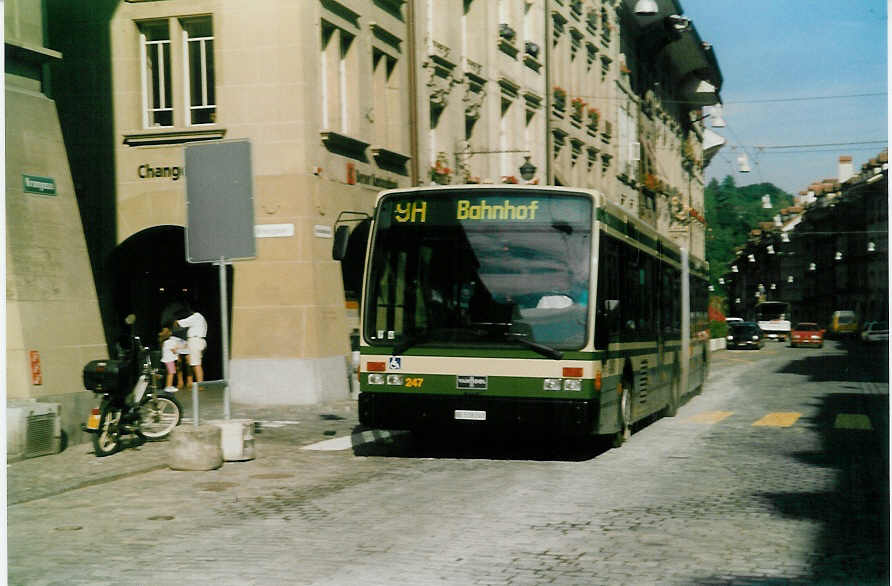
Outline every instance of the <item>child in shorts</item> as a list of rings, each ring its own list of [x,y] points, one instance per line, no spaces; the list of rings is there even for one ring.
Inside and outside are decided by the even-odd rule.
[[[179,355],[188,354],[189,351],[185,341],[181,338],[174,335],[168,327],[164,327],[159,334],[159,339],[162,343],[162,353],[161,360],[164,364],[166,369],[166,385],[163,391],[170,392],[176,392],[182,384],[182,372],[177,369]],[[173,386],[173,375],[177,374],[177,387]]]

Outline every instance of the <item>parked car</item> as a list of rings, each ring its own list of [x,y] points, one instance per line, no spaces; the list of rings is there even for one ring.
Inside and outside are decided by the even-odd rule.
[[[728,327],[728,333],[726,337],[726,347],[730,349],[742,348],[757,349],[764,347],[764,334],[757,324],[753,322],[732,322]]]
[[[821,348],[823,345],[824,330],[820,329],[816,323],[810,322],[800,322],[791,331],[790,347],[809,346],[814,346]]]
[[[866,333],[870,326],[875,321],[865,321],[861,324],[861,328],[859,333],[859,337],[861,341],[866,341],[865,336]]]
[[[884,321],[873,321],[868,323],[862,331],[861,334],[862,341],[869,342],[888,341],[888,322]]]

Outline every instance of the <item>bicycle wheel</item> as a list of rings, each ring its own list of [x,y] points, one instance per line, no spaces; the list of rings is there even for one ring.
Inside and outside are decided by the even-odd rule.
[[[103,400],[100,409],[100,422],[98,432],[94,434],[92,439],[95,453],[97,457],[103,457],[116,453],[121,447],[121,431],[120,426],[122,413],[122,409],[112,406],[108,400]]]
[[[142,438],[152,441],[164,439],[180,422],[182,415],[182,406],[176,398],[167,393],[159,393],[158,395],[148,398],[139,408],[139,426],[136,433]]]

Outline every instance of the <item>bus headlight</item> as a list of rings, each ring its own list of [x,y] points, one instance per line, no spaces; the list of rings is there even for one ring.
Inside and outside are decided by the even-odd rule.
[[[727,341],[733,341],[733,336],[730,335],[726,337]]]
[[[389,374],[387,377],[386,381],[388,385],[398,386],[402,386],[404,383],[404,379],[403,375]]]
[[[582,383],[581,379],[565,379],[563,382],[563,390],[568,391],[581,391]]]
[[[385,375],[381,373],[370,373],[368,376],[368,383],[372,385],[383,385],[385,382]]]
[[[562,383],[561,379],[549,378],[544,379],[543,389],[547,391],[559,391],[562,387]]]

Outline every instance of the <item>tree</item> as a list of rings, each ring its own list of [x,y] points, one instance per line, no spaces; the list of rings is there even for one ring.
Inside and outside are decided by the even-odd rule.
[[[706,246],[706,257],[710,264],[711,281],[718,290],[718,278],[726,272],[729,264],[735,257],[735,247],[744,245],[752,230],[758,227],[759,222],[771,221],[781,208],[793,205],[793,196],[783,191],[770,183],[761,183],[738,187],[732,176],[728,175],[719,183],[714,177],[705,188],[705,200],[706,216],[709,228]],[[767,209],[762,207],[762,197],[766,194],[770,196],[773,208]]]

